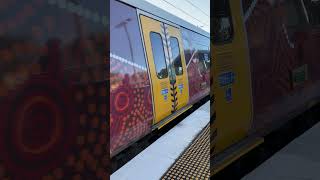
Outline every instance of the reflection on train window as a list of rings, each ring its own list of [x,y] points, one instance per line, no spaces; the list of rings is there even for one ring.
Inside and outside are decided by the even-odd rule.
[[[179,46],[178,39],[174,37],[171,37],[170,39],[170,43],[172,54],[173,61],[173,65],[175,72],[176,75],[182,75],[183,73],[183,71],[181,59],[180,50]]]
[[[303,0],[307,13],[309,19],[309,23],[313,25],[320,25],[320,0]]]
[[[224,43],[229,42],[232,40],[233,36],[233,28],[231,15],[230,11],[229,0],[214,0],[213,3],[213,24],[214,22],[213,29],[213,42],[216,43]]]
[[[208,50],[205,54],[204,52],[203,61],[204,65],[205,63],[206,69],[210,69],[210,51]]]
[[[161,35],[159,33],[151,32],[150,35],[151,44],[152,48],[153,57],[157,74],[158,78],[160,79],[167,78],[168,76],[167,66],[164,52],[164,48]]]
[[[252,4],[254,0],[242,0],[242,6],[244,15],[249,9],[249,8]]]
[[[206,70],[208,70],[210,66],[209,55],[207,51],[200,51],[198,55],[199,59],[199,68],[200,72],[206,72]]]
[[[286,13],[286,26],[288,33],[289,38],[291,39],[298,28],[305,25],[306,23],[306,17],[304,13],[302,5],[300,0],[293,0],[289,1],[285,1]]]
[[[297,0],[293,0],[289,1],[286,1],[286,16],[287,21],[286,23],[287,27],[295,27],[299,26],[304,23],[305,23],[306,19],[305,15],[304,15],[301,3],[301,1]]]

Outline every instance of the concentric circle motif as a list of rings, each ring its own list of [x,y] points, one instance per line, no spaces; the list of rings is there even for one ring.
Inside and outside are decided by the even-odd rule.
[[[133,141],[145,134],[149,131],[151,127],[152,113],[152,103],[150,91],[150,87],[146,87],[142,84],[138,84],[134,85],[127,84],[127,86],[120,86],[113,92],[111,92],[111,98],[110,133],[110,146],[111,144],[110,153],[112,154],[128,144]],[[128,106],[124,112],[124,113],[119,112],[119,108],[115,106],[121,103],[118,102],[117,96],[122,96],[123,100],[121,106],[124,107]],[[130,103],[126,103],[130,100]],[[130,99],[127,99],[128,96]]]
[[[45,96],[35,96],[35,97],[28,98],[24,104],[19,106],[17,110],[18,113],[13,115],[13,119],[15,126],[12,132],[13,142],[16,142],[17,149],[19,149],[23,152],[38,155],[47,151],[52,148],[59,138],[63,124],[63,115],[60,109],[55,102],[51,99]]]
[[[133,92],[129,85],[124,85],[119,87],[118,87],[116,91],[115,92],[111,92],[111,96],[110,97],[111,101],[110,101],[113,108],[110,110],[113,110],[113,113],[120,115],[122,114],[126,114],[130,109],[130,107],[132,107],[134,102],[133,101],[133,96],[132,92]]]
[[[115,107],[118,112],[122,112],[126,110],[129,106],[130,101],[129,99],[129,95],[125,92],[118,92],[120,93],[116,94],[115,101]]]
[[[37,178],[49,172],[52,168],[59,166],[62,163],[69,152],[72,145],[75,140],[75,135],[77,130],[74,106],[70,102],[68,88],[61,89],[63,86],[49,79],[45,79],[30,80],[20,89],[10,95],[10,99],[7,99],[7,104],[2,103],[0,115],[4,117],[0,122],[1,131],[0,134],[0,152],[3,156],[2,158],[9,174],[18,179],[25,178]]]

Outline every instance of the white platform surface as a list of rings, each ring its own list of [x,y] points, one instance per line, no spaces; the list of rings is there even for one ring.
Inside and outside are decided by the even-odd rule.
[[[244,180],[320,180],[320,122],[300,136],[290,143],[253,171],[241,179]]]
[[[208,101],[178,124],[152,144],[130,161],[111,175],[111,180],[156,180],[160,179],[165,172],[166,172],[179,156],[188,146],[201,131],[210,121],[210,102]]]

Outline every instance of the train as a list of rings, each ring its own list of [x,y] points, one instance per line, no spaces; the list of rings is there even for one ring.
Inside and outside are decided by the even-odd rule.
[[[211,59],[210,46],[210,34],[202,29],[191,24],[145,1],[125,0],[110,0],[110,7],[110,96],[110,156],[114,157],[129,146],[150,133],[155,130],[163,127],[202,99],[209,96],[210,90],[210,63]]]
[[[284,0],[280,1],[266,0],[244,0],[240,1],[223,0],[213,1],[212,18],[213,25],[212,40],[212,52],[213,62],[211,67],[213,74],[213,85],[214,105],[211,109],[215,117],[211,122],[211,171],[213,176],[219,173],[226,167],[263,143],[265,137],[287,123],[292,119],[318,104],[320,99],[320,65],[319,61],[320,57],[319,49],[320,45],[320,1],[306,0]]]
[[[34,0],[23,2],[5,0],[0,2],[1,15],[0,22],[0,179],[109,179],[111,159],[129,146],[154,130],[161,128],[209,94],[210,86],[210,34],[146,2],[110,0],[105,1],[57,0]]]
[[[212,175],[219,172],[251,150],[263,143],[264,137],[277,129],[283,124],[319,103],[320,77],[319,53],[320,41],[320,3],[315,0],[244,0],[240,1],[222,0],[212,0],[212,34],[144,1],[127,0],[93,1],[65,0],[35,0],[23,2],[5,0],[0,2],[1,17],[0,24],[0,179],[105,179],[109,178],[110,157],[115,157],[136,142],[157,129],[160,129],[204,98],[211,96],[211,159]]]

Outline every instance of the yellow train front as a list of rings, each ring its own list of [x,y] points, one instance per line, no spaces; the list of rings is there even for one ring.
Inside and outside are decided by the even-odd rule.
[[[212,87],[215,100],[211,109],[214,114],[211,126],[212,133],[211,146],[211,161],[212,175],[216,174],[254,148],[263,143],[264,137],[272,132],[291,119],[300,114],[319,102],[320,78],[320,66],[318,62],[320,55],[318,45],[320,41],[319,14],[318,16],[319,3],[310,1],[288,0],[282,1],[246,0],[238,1],[224,0],[222,1],[213,1],[213,24],[212,47],[213,62],[211,68],[213,75],[213,82]]]

